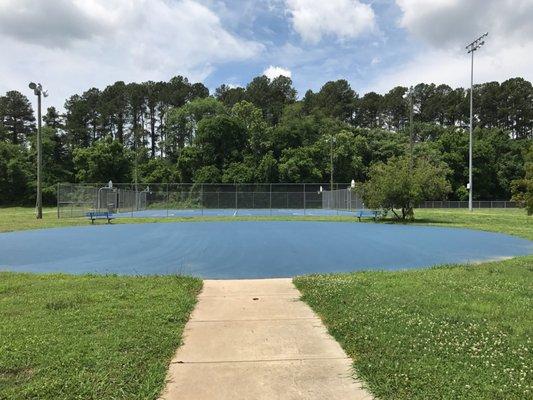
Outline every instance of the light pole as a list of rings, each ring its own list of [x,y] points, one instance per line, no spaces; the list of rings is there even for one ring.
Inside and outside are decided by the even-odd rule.
[[[333,145],[336,140],[335,136],[331,135],[329,139],[327,141],[331,142],[330,143],[330,190],[333,191],[333,186],[334,182],[333,177],[334,170],[333,165]]]
[[[469,138],[469,181],[468,185],[469,195],[469,210],[473,212],[473,178],[472,180],[473,170],[473,74],[474,56],[474,52],[480,48],[485,43],[484,38],[489,34],[487,32],[466,46],[467,53],[471,54],[471,77],[470,100],[470,115]]]
[[[42,219],[42,148],[41,125],[41,96],[47,97],[49,95],[45,90],[44,92],[41,84],[36,84],[33,82],[29,83],[29,88],[33,90],[35,95],[37,96],[38,107],[37,108],[38,119],[37,142],[37,195],[36,204],[37,212],[36,219]]]
[[[413,155],[414,145],[414,141],[413,120],[413,111],[414,107],[413,96],[413,87],[411,86],[409,90],[409,115],[410,143],[410,165],[411,171],[412,173],[414,162]]]

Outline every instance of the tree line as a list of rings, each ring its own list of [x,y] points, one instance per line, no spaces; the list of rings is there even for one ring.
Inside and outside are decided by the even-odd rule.
[[[449,199],[465,199],[468,168],[469,89],[422,83],[410,88],[399,86],[382,95],[374,92],[358,95],[345,80],[329,81],[317,92],[308,90],[300,100],[290,78],[281,76],[272,80],[264,76],[255,77],[246,87],[220,86],[212,95],[202,83],[192,83],[179,75],[166,82],[125,83],[120,81],[103,89],[92,88],[65,100],[64,113],[49,106],[43,118],[44,201],[54,203],[57,182],[163,182],[233,183],[264,182],[328,182],[331,168],[330,150],[332,154],[335,182],[366,181],[373,165],[410,153],[411,134],[415,144],[414,155],[446,167],[446,178],[450,184]],[[523,178],[525,153],[533,137],[533,89],[531,83],[521,78],[514,78],[500,83],[491,81],[474,87],[474,121],[475,125],[474,162],[475,197],[479,199],[510,199],[512,182]],[[34,201],[36,121],[28,97],[17,91],[8,91],[0,100],[0,204],[30,203]],[[413,113],[413,130],[409,122],[411,109]]]

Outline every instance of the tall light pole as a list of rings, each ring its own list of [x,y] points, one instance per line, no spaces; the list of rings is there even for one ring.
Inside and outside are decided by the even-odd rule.
[[[36,84],[32,81],[29,85],[29,88],[32,89],[37,97],[38,106],[37,107],[38,120],[37,141],[37,192],[36,207],[37,211],[36,218],[38,219],[42,219],[42,154],[41,117],[41,97],[43,96],[47,98],[48,94],[45,90],[44,92],[41,84]]]
[[[328,140],[330,143],[330,190],[333,191],[333,175],[334,171],[333,166],[333,145],[335,141],[335,138],[332,134]]]
[[[473,178],[472,180],[473,170],[473,74],[474,56],[474,52],[480,48],[485,43],[484,38],[489,34],[487,32],[466,46],[467,51],[471,56],[471,77],[470,100],[470,115],[469,138],[469,181],[468,185],[469,195],[469,210],[473,212]]]
[[[414,140],[413,119],[413,111],[414,107],[413,96],[413,87],[411,86],[409,90],[409,113],[410,141],[410,164],[411,172],[412,172],[414,164],[414,159],[413,155],[414,149]]]

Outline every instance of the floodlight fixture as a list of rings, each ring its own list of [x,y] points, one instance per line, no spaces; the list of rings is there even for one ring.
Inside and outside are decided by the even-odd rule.
[[[29,85],[29,88],[33,90],[35,90],[37,87],[37,85],[33,82],[32,81]]]

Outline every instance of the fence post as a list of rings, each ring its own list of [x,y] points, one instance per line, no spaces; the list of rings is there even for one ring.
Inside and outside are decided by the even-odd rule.
[[[272,185],[270,182],[269,189],[269,205],[270,215],[272,215]]]
[[[60,216],[60,212],[59,208],[60,202],[60,185],[58,182],[57,187],[57,217],[59,220]]]
[[[169,206],[170,208],[169,199],[169,184],[167,181],[166,188],[166,202],[165,200],[166,215],[168,218],[169,214]]]
[[[203,183],[201,184],[200,193],[201,210],[201,214],[202,216],[204,215],[204,211],[203,196],[203,185],[204,187]]]
[[[239,210],[238,209],[238,196],[237,185],[238,184],[234,183],[235,189],[235,211]]]
[[[303,201],[304,211],[304,215],[306,215],[306,185],[304,182],[303,187]]]

